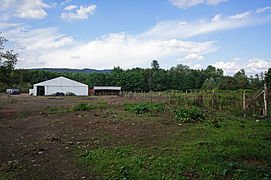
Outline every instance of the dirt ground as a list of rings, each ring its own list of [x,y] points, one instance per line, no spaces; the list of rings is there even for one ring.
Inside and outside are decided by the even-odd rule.
[[[143,99],[135,97],[101,96],[96,99],[91,97],[35,97],[24,94],[11,96],[0,94],[0,178],[15,179],[95,179],[95,177],[88,168],[78,161],[74,154],[74,147],[83,149],[91,148],[98,144],[104,146],[120,144],[129,144],[147,146],[151,146],[168,138],[170,132],[177,130],[179,126],[164,118],[156,123],[147,123],[143,121],[136,121],[132,118],[125,121],[116,121],[118,115],[117,112],[121,110],[121,103],[131,101],[142,101]],[[44,111],[51,107],[68,107],[80,102],[95,103],[107,101],[109,108],[104,110],[99,109],[81,112],[58,113],[52,114]]]

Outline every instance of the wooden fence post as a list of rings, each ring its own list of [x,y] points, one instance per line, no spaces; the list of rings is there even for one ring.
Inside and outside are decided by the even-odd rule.
[[[187,96],[188,92],[186,89],[186,103],[188,106],[188,94]]]
[[[265,82],[264,87],[264,109],[263,116],[266,117],[267,117],[267,87]]]
[[[212,110],[214,107],[214,100],[215,90],[213,88],[212,93]]]
[[[161,100],[161,92],[159,90],[159,103]]]

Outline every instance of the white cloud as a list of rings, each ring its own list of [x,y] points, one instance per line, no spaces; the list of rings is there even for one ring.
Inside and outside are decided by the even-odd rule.
[[[266,7],[257,9],[256,13],[262,13],[266,11],[271,11],[271,6]]]
[[[44,9],[45,8],[49,8],[50,6],[42,1],[43,0],[19,0],[21,1],[15,0],[0,0],[1,7],[0,8],[0,15],[4,15],[5,17],[5,19],[9,19],[11,16],[20,17],[18,18],[37,19],[41,19],[47,16],[47,14]]]
[[[187,55],[183,58],[178,58],[177,61],[182,62],[184,62],[194,60],[200,61],[204,59],[205,58],[201,55],[197,54],[189,54]]]
[[[267,71],[269,67],[270,69],[271,67],[271,62],[268,62],[262,59],[258,58],[254,58],[250,60],[249,60],[246,67],[247,67],[246,70],[246,71],[250,73],[255,72],[253,73],[257,72],[258,73],[262,71]]]
[[[60,4],[63,5],[64,5],[70,2],[72,2],[72,0],[65,0],[65,1]]]
[[[195,6],[204,2],[204,0],[169,0],[173,5],[178,7],[181,8],[188,8],[194,6]]]
[[[191,68],[194,69],[202,69],[202,66],[200,64],[196,64]]]
[[[221,18],[221,14],[218,14],[210,21],[214,22],[219,21]]]
[[[203,41],[199,42],[183,40],[187,38],[216,31],[248,26],[252,24],[267,22],[271,20],[259,14],[252,13],[248,16],[240,19],[233,19],[229,17],[220,17],[214,23],[212,20],[206,21],[199,21],[190,23],[183,21],[166,21],[158,23],[155,27],[148,31],[137,35],[130,35],[126,33],[121,33],[107,34],[95,40],[84,42],[78,42],[71,37],[60,33],[56,27],[47,28],[33,29],[23,24],[8,24],[0,23],[0,31],[4,32],[3,36],[9,39],[15,45],[14,48],[19,54],[20,59],[18,63],[18,68],[51,67],[84,68],[87,67],[100,69],[111,68],[118,65],[124,68],[129,68],[142,65],[153,59],[163,60],[174,59],[182,59],[184,63],[189,64],[190,62],[191,67],[200,68],[197,64],[193,65],[194,60],[203,60],[205,55],[218,50],[214,41]],[[248,68],[248,71],[255,71],[252,66],[256,66],[258,70],[266,61],[259,61],[254,60],[245,64],[239,64],[240,61],[226,62],[219,62],[214,65],[223,69],[227,72],[237,71],[244,67]],[[265,67],[270,67],[268,62]]]
[[[209,5],[218,5],[218,4],[223,2],[227,2],[229,0],[207,0],[206,4],[207,3]]]
[[[199,4],[206,3],[208,5],[218,5],[218,4],[223,2],[227,2],[227,0],[168,0],[173,4],[171,5],[177,6],[177,7],[186,9],[187,8],[198,5]]]
[[[268,70],[271,66],[271,62],[267,61],[263,59],[258,58],[254,58],[247,61],[248,62],[243,62],[243,63],[235,61],[229,62],[223,62],[223,61],[213,64],[214,67],[223,69],[226,74],[230,74],[231,75],[237,72],[241,69],[245,69],[246,74],[249,75],[254,75],[257,73],[264,72]]]
[[[201,20],[193,22],[179,21],[178,20],[158,22],[155,26],[146,32],[140,35],[142,38],[159,39],[177,38],[184,39],[196,36],[210,33],[218,31],[233,29],[250,26],[270,22],[271,20],[271,16],[262,15],[257,13],[253,11],[248,11],[241,14],[237,14],[230,16],[222,17],[221,15],[217,15],[210,20]]]
[[[63,9],[67,10],[71,10],[74,9],[78,7],[77,5],[69,5],[71,6],[67,6],[67,7]]]
[[[77,12],[71,12],[67,13],[65,12],[61,14],[61,18],[65,21],[68,21],[72,22],[71,21],[80,19],[80,20],[84,19],[88,19],[88,15],[91,14],[91,15],[94,14],[95,8],[96,10],[96,5],[91,5],[89,6],[80,6],[80,8],[75,11]]]
[[[242,19],[248,16],[252,13],[252,11],[248,11],[240,14],[237,14],[229,17],[232,19]]]
[[[101,69],[108,68],[112,68],[118,65],[124,68],[129,68],[143,64],[152,59],[157,59],[161,60],[173,57],[190,57],[194,54],[203,55],[215,50],[214,43],[210,41],[204,42],[183,41],[174,39],[164,40],[147,40],[139,39],[135,36],[124,33],[107,34],[98,39],[83,43],[75,41],[72,37],[59,33],[57,28],[50,28],[21,30],[21,26],[19,26],[7,32],[3,35],[16,44],[15,49],[20,55],[20,59],[18,63],[18,67],[30,68],[31,67],[66,67],[83,68],[88,67]]]
[[[239,63],[235,62],[226,62],[220,61],[222,62],[216,62],[216,63],[211,66],[213,66],[217,68],[223,69],[224,73],[228,75],[228,74],[232,74],[235,73],[241,69],[242,67]]]
[[[232,59],[234,60],[232,61],[238,61],[243,60],[241,58],[237,57],[236,57]]]

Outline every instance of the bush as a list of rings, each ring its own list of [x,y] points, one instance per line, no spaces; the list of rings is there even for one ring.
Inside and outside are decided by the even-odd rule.
[[[72,107],[72,111],[80,111],[91,110],[96,108],[95,105],[91,104],[87,104],[83,102],[80,103],[73,106]]]
[[[166,109],[163,103],[158,102],[154,103],[149,103],[151,102],[148,103],[150,108],[152,112],[158,112],[156,113],[161,112],[165,112],[166,110]]]
[[[202,108],[195,107],[191,106],[193,107],[180,107],[180,106],[174,111],[175,113],[175,119],[182,122],[191,122],[202,121],[204,119],[203,110]]]
[[[106,103],[96,104],[98,105],[92,104],[88,104],[84,102],[81,102],[81,103],[74,105],[70,107],[53,107],[47,108],[45,112],[48,113],[63,113],[79,111],[84,111],[96,109],[105,109],[107,108],[107,104]]]
[[[165,112],[166,110],[166,108],[165,108],[163,103],[156,103],[146,102],[144,103],[126,103],[123,105],[123,109],[126,111],[127,111],[138,114],[143,114],[153,112],[157,113],[160,112]]]
[[[147,104],[131,103],[125,103],[123,106],[124,110],[127,111],[138,114],[144,114],[150,112],[150,109],[148,105]]]

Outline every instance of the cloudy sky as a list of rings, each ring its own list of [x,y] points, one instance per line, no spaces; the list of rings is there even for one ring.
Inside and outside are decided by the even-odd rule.
[[[118,66],[125,69],[136,67],[149,67],[153,59],[157,59],[161,67],[167,69],[178,64],[183,64],[196,69],[206,68],[209,64],[223,69],[228,76],[244,68],[248,74],[255,74],[268,69],[271,65],[271,0],[132,0],[61,0],[0,0],[0,29],[1,35],[9,39],[8,48],[14,49],[19,55],[19,60],[17,68],[36,68],[41,67],[109,69]]]

